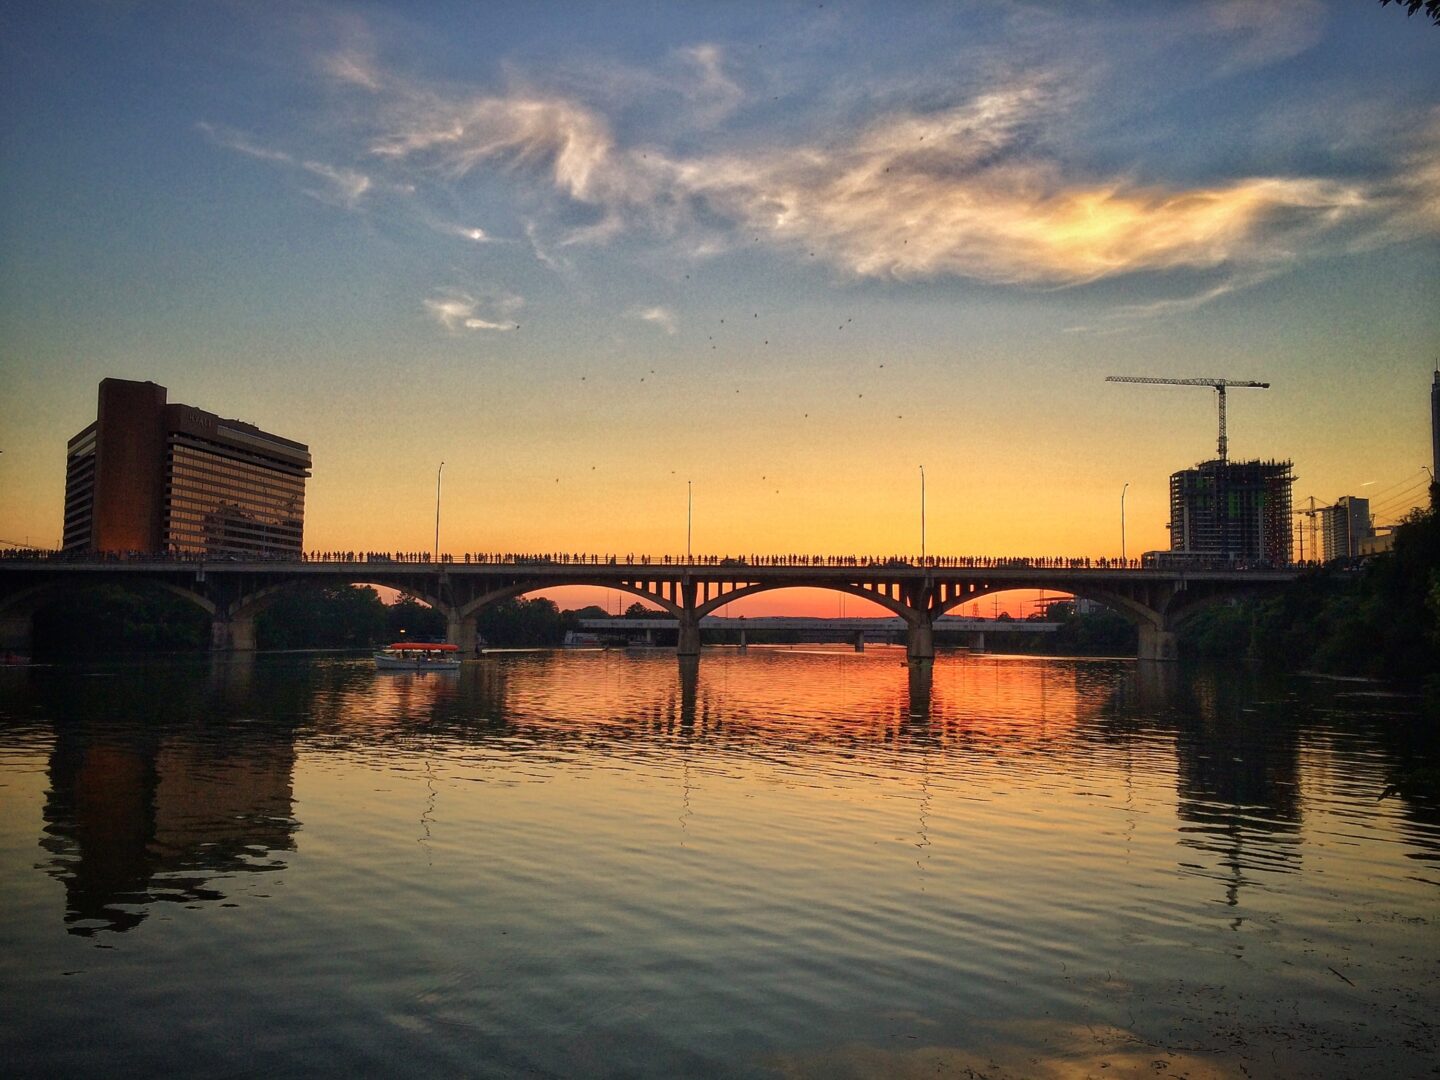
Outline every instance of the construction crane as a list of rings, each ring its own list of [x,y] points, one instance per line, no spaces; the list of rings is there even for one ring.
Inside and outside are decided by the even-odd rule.
[[[1171,378],[1128,376],[1108,376],[1105,381],[1121,383],[1133,383],[1208,386],[1216,389],[1218,401],[1218,458],[1222,464],[1227,460],[1226,411],[1226,387],[1269,388],[1270,384],[1265,382],[1202,378]]]
[[[1328,510],[1334,509],[1333,505],[1317,506],[1315,496],[1308,496],[1309,508],[1295,511],[1296,516],[1304,516],[1308,518],[1311,538],[1311,559],[1317,563],[1321,561],[1320,547],[1318,542],[1316,516]],[[1301,556],[1301,561],[1304,561],[1303,549],[1304,545],[1304,532],[1303,525],[1300,532]]]

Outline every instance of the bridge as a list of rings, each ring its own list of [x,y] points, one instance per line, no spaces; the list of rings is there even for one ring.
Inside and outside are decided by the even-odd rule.
[[[1176,657],[1176,627],[1210,604],[1282,586],[1299,576],[1294,569],[1093,567],[1080,560],[987,559],[871,560],[812,557],[751,563],[741,559],[650,560],[520,558],[467,562],[399,562],[381,557],[284,561],[249,561],[138,555],[126,558],[17,557],[0,559],[0,649],[28,649],[33,613],[64,591],[95,584],[154,584],[194,603],[211,617],[213,649],[254,650],[254,617],[281,595],[303,583],[370,584],[391,588],[429,604],[446,616],[449,639],[469,655],[477,651],[476,616],[486,606],[541,590],[565,586],[593,586],[619,590],[653,604],[675,620],[679,656],[699,656],[703,620],[730,602],[784,588],[820,589],[862,598],[887,610],[904,623],[908,656],[917,662],[934,658],[934,621],[956,608],[996,592],[1045,589],[1096,601],[1138,624],[1140,659],[1170,660]]]

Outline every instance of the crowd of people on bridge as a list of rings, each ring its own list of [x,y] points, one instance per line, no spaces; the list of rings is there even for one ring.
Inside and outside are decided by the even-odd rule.
[[[360,562],[364,563],[493,565],[674,566],[801,567],[805,568],[884,567],[1073,569],[1140,569],[1141,560],[1058,556],[1029,557],[963,556],[876,556],[807,554],[691,555],[605,554],[570,552],[521,553],[468,552],[458,556],[446,552],[435,556],[430,552],[314,551],[301,555],[303,562]]]
[[[234,552],[222,554],[174,550],[158,553],[138,552],[72,552],[19,547],[0,549],[0,559],[33,561],[200,562],[296,562],[399,565],[570,566],[793,568],[875,568],[1097,570],[1172,568],[1234,570],[1275,568],[1267,564],[1252,564],[1187,556],[1178,562],[1176,553],[1166,552],[1164,564],[1136,558],[1053,556],[945,556],[781,554],[715,555],[662,555],[565,552],[468,552],[461,554],[403,551],[316,550],[291,554]],[[1290,563],[1292,570],[1317,563]]]

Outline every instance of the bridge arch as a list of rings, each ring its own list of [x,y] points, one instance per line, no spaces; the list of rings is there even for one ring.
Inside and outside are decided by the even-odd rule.
[[[873,603],[904,619],[910,625],[916,625],[924,617],[918,610],[879,592],[873,592],[857,585],[834,581],[789,581],[778,583],[750,583],[720,594],[698,605],[694,611],[697,619],[711,614],[728,604],[745,597],[792,589],[813,589],[857,597]]]
[[[1138,626],[1150,626],[1158,629],[1163,628],[1165,622],[1163,614],[1134,599],[1114,591],[1088,586],[1073,589],[1054,588],[1046,591],[1063,592],[1074,597],[1093,601],[1123,616]],[[1033,586],[1011,583],[992,586],[983,586],[962,597],[955,597],[933,608],[934,617],[946,614],[956,608],[986,596],[1015,591],[1035,591]]]
[[[304,587],[316,583],[310,579],[298,578],[267,586],[239,598],[224,606],[218,613],[229,619],[252,620],[284,596],[299,591]],[[342,584],[348,587],[371,585],[391,589],[420,601],[443,612],[450,607],[437,597],[416,589],[409,582],[381,580],[381,575],[356,575],[343,578],[328,577],[322,584]]]
[[[386,575],[358,572],[352,575],[328,576],[323,579],[297,577],[275,583],[213,606],[212,648],[247,651],[256,648],[255,619],[263,612],[285,596],[300,591],[308,585],[320,584],[353,587],[371,585],[390,589],[420,601],[444,614],[448,620],[453,620],[452,608],[438,597],[414,587],[410,579],[387,579]]]
[[[1197,615],[1216,606],[1234,601],[1255,597],[1264,593],[1262,589],[1248,585],[1242,584],[1207,590],[1189,599],[1184,599],[1184,594],[1176,598],[1183,601],[1172,605],[1168,615],[1168,625],[1173,629],[1179,629]]]
[[[605,579],[577,579],[567,578],[562,581],[549,581],[538,579],[514,582],[501,587],[489,590],[458,606],[456,610],[457,616],[463,619],[472,619],[486,607],[535,592],[570,586],[601,588],[622,593],[652,602],[677,619],[684,618],[684,611],[682,607],[661,594],[627,582]]]

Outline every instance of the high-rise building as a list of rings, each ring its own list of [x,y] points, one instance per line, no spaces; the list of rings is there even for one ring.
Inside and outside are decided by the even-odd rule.
[[[1290,564],[1292,539],[1291,491],[1294,480],[1291,461],[1265,461],[1235,462],[1216,459],[1170,476],[1171,551],[1201,558],[1239,564],[1280,566]]]
[[[167,403],[167,388],[151,383],[107,378],[100,383],[97,419],[68,441],[63,549],[78,552],[166,552],[217,555],[298,555],[302,549],[305,483],[312,461],[306,445],[187,405]]]
[[[1369,510],[1369,500],[1343,495],[1331,506],[1321,510],[1322,557],[1324,561],[1355,557],[1361,554],[1361,541],[1373,534]]]

